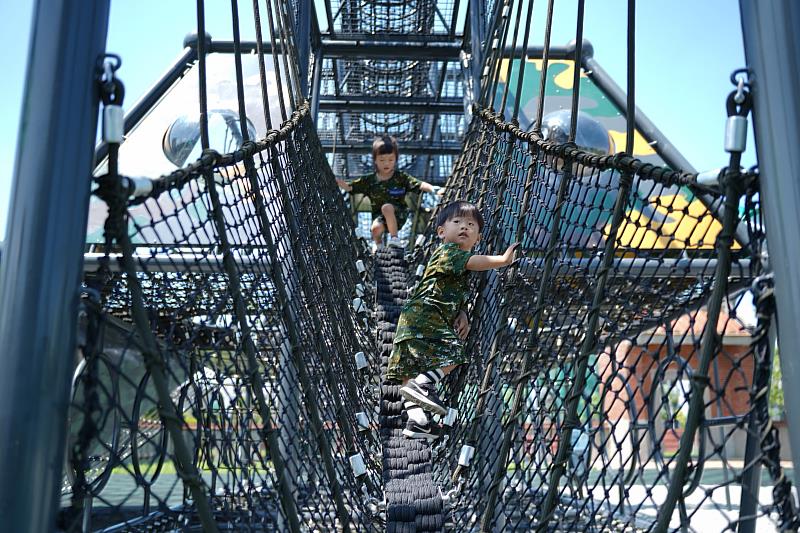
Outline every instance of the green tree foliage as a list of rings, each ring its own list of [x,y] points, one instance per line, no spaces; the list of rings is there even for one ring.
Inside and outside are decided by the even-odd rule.
[[[769,395],[769,409],[770,417],[775,420],[782,420],[785,418],[784,397],[782,386],[782,378],[778,348],[776,348],[773,356],[770,388]]]

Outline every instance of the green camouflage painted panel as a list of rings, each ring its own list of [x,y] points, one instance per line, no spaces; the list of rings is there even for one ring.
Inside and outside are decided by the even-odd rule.
[[[589,115],[601,123],[608,132],[614,144],[614,150],[618,152],[625,150],[626,138],[626,120],[620,111],[598,86],[582,71],[580,75],[580,89],[579,110]],[[570,60],[550,60],[545,87],[544,116],[554,111],[571,109],[574,62]],[[520,99],[520,128],[529,129],[535,119],[539,103],[538,93],[541,77],[542,59],[528,59],[526,65],[524,82]],[[663,160],[637,129],[635,133],[633,155],[646,162],[659,166],[666,166]],[[520,60],[514,60],[510,78],[510,90],[507,108],[507,115],[512,112],[517,97],[514,93],[520,70]],[[498,95],[500,98],[504,89],[509,60],[505,60],[501,68],[501,82],[498,87]]]

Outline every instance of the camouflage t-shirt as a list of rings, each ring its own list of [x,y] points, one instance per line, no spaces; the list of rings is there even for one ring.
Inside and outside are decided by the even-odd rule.
[[[353,193],[362,194],[370,198],[373,217],[381,215],[381,205],[388,203],[394,205],[397,210],[402,211],[406,210],[405,196],[408,192],[420,190],[421,182],[404,172],[396,171],[388,180],[382,181],[378,179],[376,173],[367,175],[350,182]]]
[[[461,250],[455,242],[442,245],[434,251],[427,265],[422,279],[404,306],[400,315],[394,341],[399,342],[412,338],[460,341],[453,328],[453,324],[461,309],[465,306],[469,293],[469,273],[466,269],[466,264],[473,252]]]

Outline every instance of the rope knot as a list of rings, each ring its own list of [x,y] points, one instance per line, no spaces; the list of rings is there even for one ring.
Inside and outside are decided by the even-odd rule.
[[[556,148],[552,151],[558,156],[563,158],[574,156],[579,149],[574,141],[568,141],[568,142],[560,144],[553,143]]]
[[[107,238],[112,239],[118,239],[127,228],[125,220],[126,210],[126,202],[129,195],[128,187],[123,186],[122,179],[119,175],[112,175],[106,174],[99,177],[95,180],[98,186],[95,191],[95,195],[105,202],[108,208],[108,215],[104,224],[104,231]]]
[[[257,152],[258,146],[256,142],[252,140],[246,140],[242,145],[240,151],[245,155],[251,155]]]
[[[209,166],[212,168],[216,167],[220,161],[222,157],[220,153],[214,149],[208,148],[203,151],[200,158],[204,166]]]

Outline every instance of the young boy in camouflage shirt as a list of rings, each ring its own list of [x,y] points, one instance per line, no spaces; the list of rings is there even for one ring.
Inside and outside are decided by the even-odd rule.
[[[372,152],[375,172],[357,179],[349,183],[341,179],[336,180],[339,187],[349,192],[363,194],[369,198],[372,208],[373,222],[371,232],[375,246],[380,245],[383,232],[387,229],[390,235],[388,246],[401,246],[397,233],[408,217],[408,210],[405,200],[406,193],[414,191],[436,192],[437,188],[396,169],[398,154],[398,144],[393,136],[376,137],[372,145]]]
[[[463,343],[469,332],[470,327],[465,311],[469,295],[469,271],[483,271],[506,266],[514,262],[517,244],[510,245],[502,255],[474,255],[471,250],[479,240],[484,223],[481,213],[472,203],[457,200],[443,208],[437,218],[437,233],[443,242],[432,254],[420,282],[402,309],[395,336],[393,351],[388,364],[387,379],[404,382],[400,390],[409,417],[403,434],[410,438],[436,439],[431,421],[424,411],[444,416],[448,410],[436,394],[436,384],[446,375],[466,360]]]

